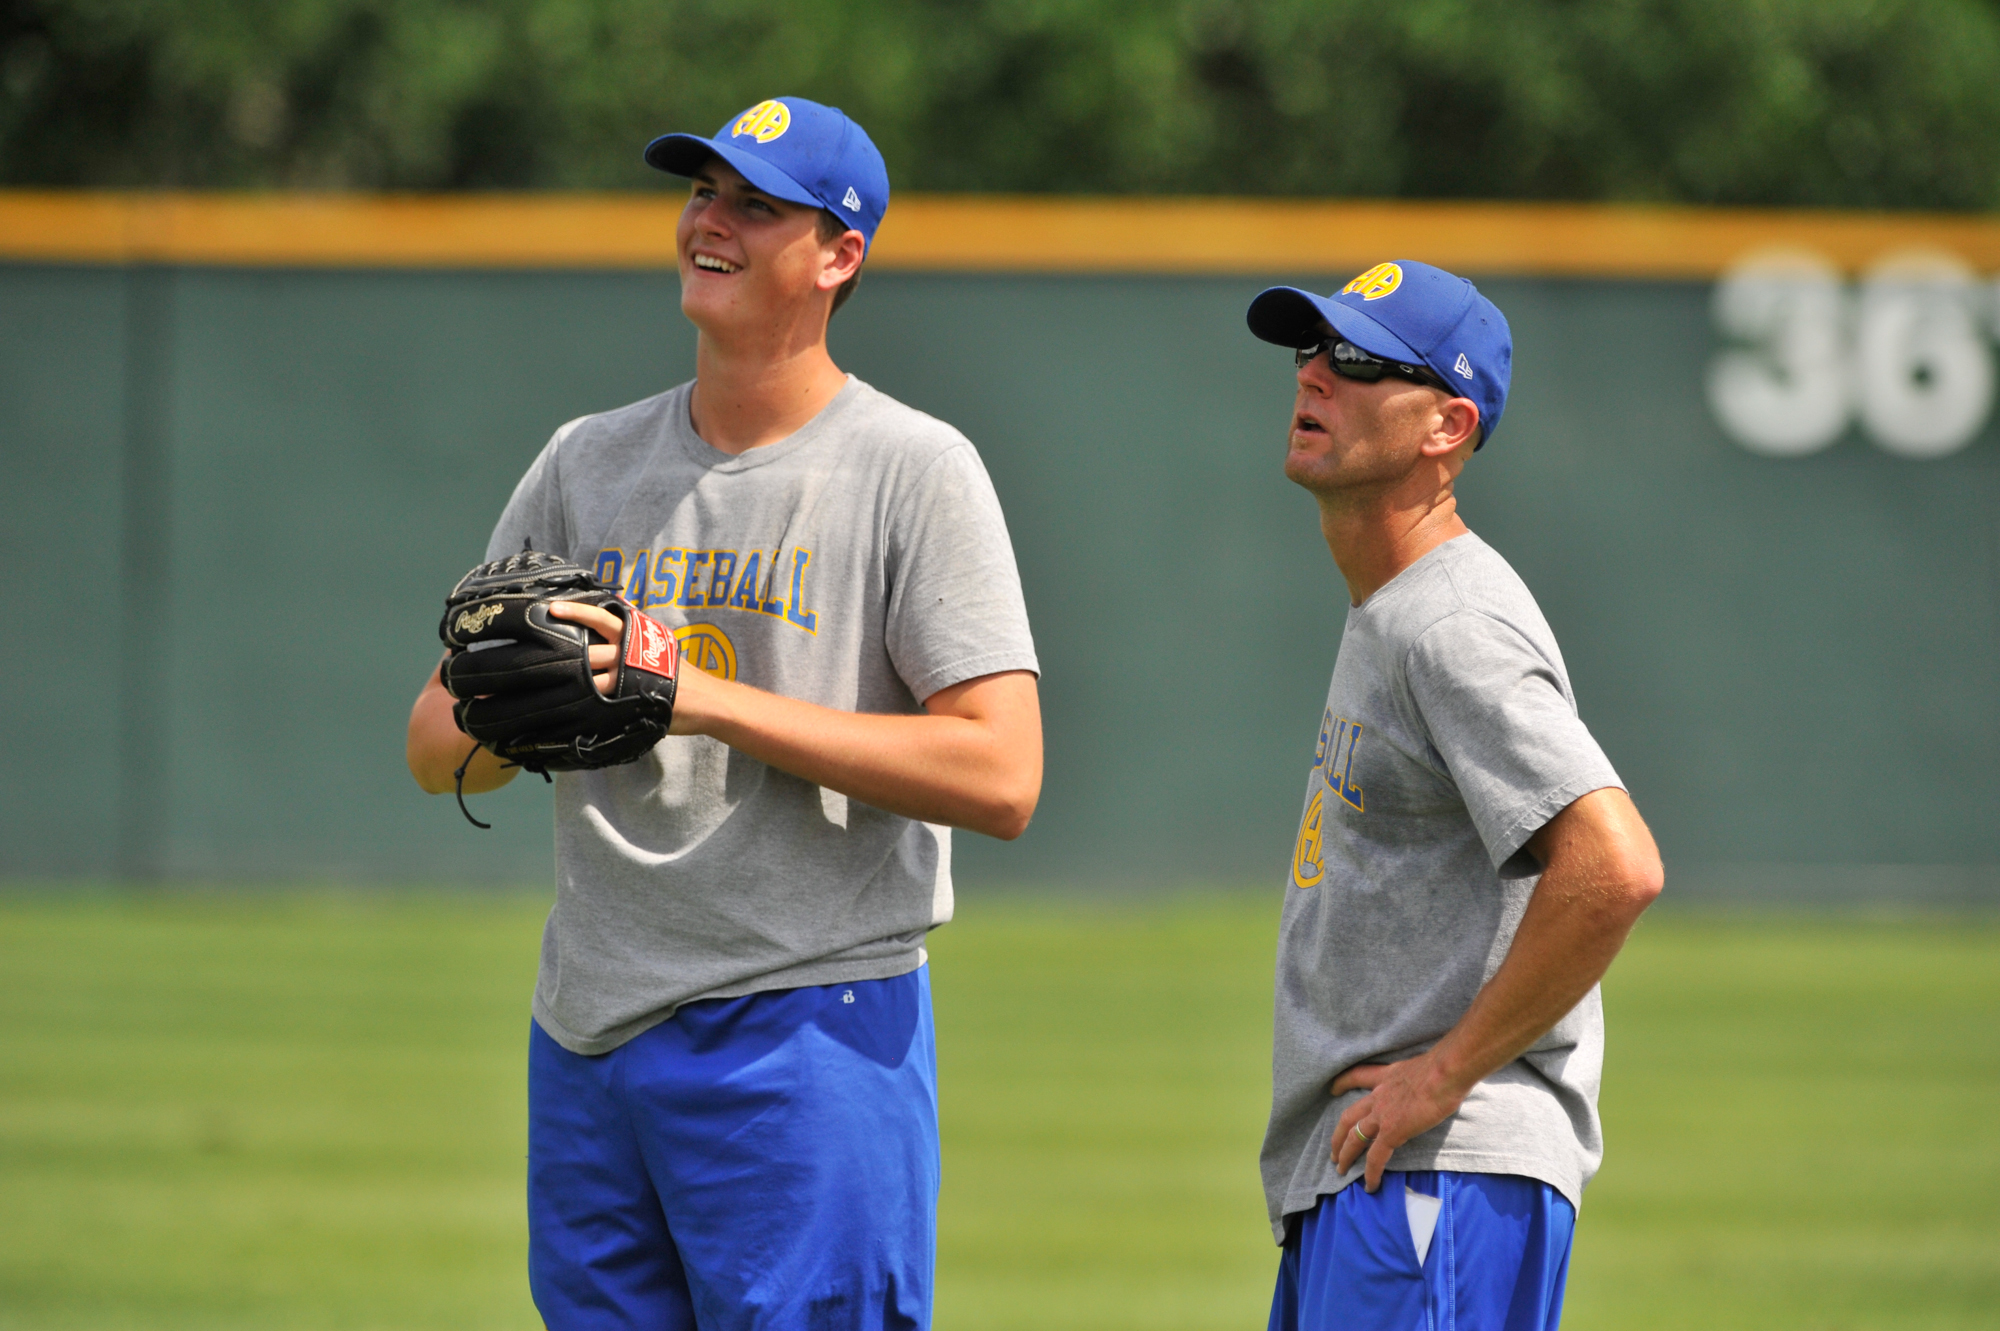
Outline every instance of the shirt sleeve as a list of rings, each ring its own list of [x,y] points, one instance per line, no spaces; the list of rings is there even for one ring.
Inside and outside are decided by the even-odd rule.
[[[972,445],[961,442],[934,458],[890,517],[888,535],[892,582],[887,610],[886,645],[895,668],[919,703],[950,686],[980,676],[1011,670],[1039,671],[1011,542],[995,490]]]
[[[1584,793],[1624,784],[1580,718],[1562,670],[1517,629],[1488,614],[1462,609],[1433,625],[1411,646],[1406,666],[1409,685],[1433,745],[1448,770],[1497,871],[1546,823]]]
[[[558,430],[522,476],[491,534],[486,556],[488,562],[531,548],[583,562],[579,553],[571,549],[572,536],[559,482],[559,456],[562,444],[581,421],[572,421]]]

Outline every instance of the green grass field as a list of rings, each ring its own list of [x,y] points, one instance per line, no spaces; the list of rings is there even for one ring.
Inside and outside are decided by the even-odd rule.
[[[522,1274],[523,1039],[542,905],[520,896],[237,894],[0,894],[0,1328],[496,1328],[537,1326]],[[2000,923],[1663,916],[1645,924],[1608,984],[1607,1167],[1587,1197],[1572,1275],[1568,1328],[1993,1328],[2000,1310]],[[1274,1264],[1254,1172],[1265,1096],[1274,902],[1245,894],[1085,907],[973,893],[933,945],[945,1117],[939,1328],[1261,1328]]]

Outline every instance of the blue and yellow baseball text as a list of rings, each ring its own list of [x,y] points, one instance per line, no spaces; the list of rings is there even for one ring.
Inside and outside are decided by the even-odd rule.
[[[760,550],[670,548],[630,551],[608,547],[597,554],[594,569],[601,580],[619,587],[627,600],[644,610],[667,606],[683,610],[727,609],[774,618],[816,637],[819,616],[808,606],[806,588],[814,553],[809,549]]]

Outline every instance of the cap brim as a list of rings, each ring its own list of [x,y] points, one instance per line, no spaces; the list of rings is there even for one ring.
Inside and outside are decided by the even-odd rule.
[[[668,173],[686,177],[694,174],[709,156],[720,157],[743,176],[755,188],[778,199],[814,207],[826,207],[825,203],[787,174],[763,159],[724,144],[692,134],[669,134],[653,140],[645,149],[644,158],[649,165]]]
[[[1265,341],[1293,348],[1308,346],[1318,339],[1318,327],[1323,322],[1358,347],[1372,355],[1411,364],[1427,364],[1426,359],[1395,334],[1365,314],[1345,304],[1293,287],[1274,287],[1257,295],[1245,316],[1252,334]]]

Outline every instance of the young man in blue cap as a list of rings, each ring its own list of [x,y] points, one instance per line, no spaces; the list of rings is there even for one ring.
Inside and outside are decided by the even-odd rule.
[[[1401,260],[1372,267],[1330,297],[1278,287],[1257,296],[1247,316],[1255,336],[1296,350],[1298,370],[1285,473],[1318,501],[1321,531],[1347,585],[1349,605],[1290,866],[1277,963],[1273,1108],[1261,1158],[1270,1217],[1283,1251],[1270,1322],[1273,1331],[1365,1327],[1372,1331],[1554,1331],[1559,1317],[1576,1206],[1602,1155],[1596,1101],[1604,1035],[1597,983],[1663,880],[1658,851],[1618,777],[1580,720],[1559,649],[1528,588],[1457,516],[1454,480],[1499,424],[1510,380],[1511,338],[1502,313],[1462,277]]]
[[[827,320],[854,285],[889,198],[884,163],[860,127],[836,110],[792,97],[754,105],[711,138],[675,133],[650,144],[646,161],[693,183],[677,234],[683,310],[699,331],[695,380],[653,398],[563,426],[522,479],[490,539],[489,560],[532,546],[588,566],[676,633],[684,663],[670,736],[638,763],[556,777],[557,889],[534,1000],[529,1087],[530,1278],[537,1306],[551,1328],[917,1328],[929,1326],[939,1165],[934,1054],[923,937],[951,917],[950,826],[1011,838],[1023,831],[1040,793],[1041,753],[1035,658],[1005,521],[977,453],[959,433],[839,371],[826,350]],[[427,790],[448,791],[467,747],[435,676],[410,719],[410,766]],[[623,622],[594,606],[559,611],[603,635],[594,665],[618,660]],[[467,790],[492,789],[513,775],[482,749],[466,773]]]

